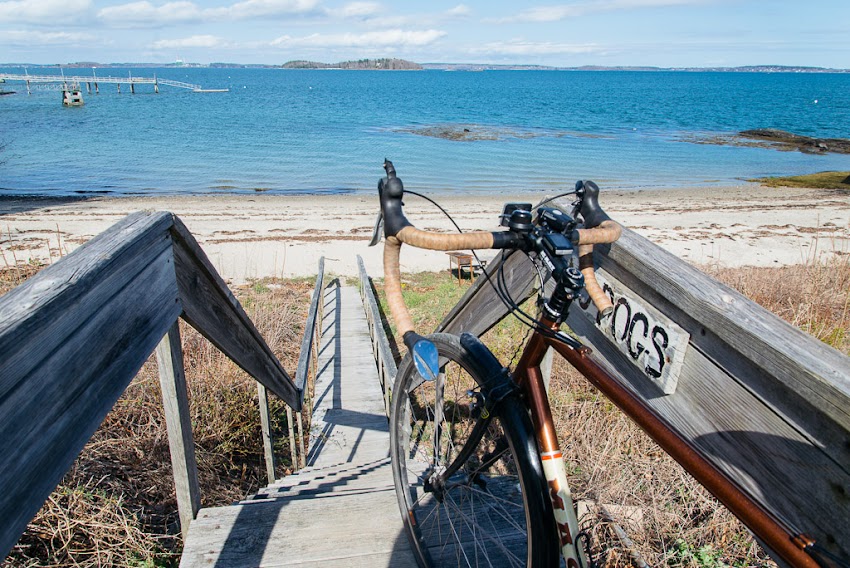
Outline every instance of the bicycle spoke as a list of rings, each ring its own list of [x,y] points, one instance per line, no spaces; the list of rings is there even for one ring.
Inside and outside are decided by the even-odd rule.
[[[519,531],[525,532],[525,529],[518,523],[514,519],[501,504],[506,503],[517,508],[522,509],[522,505],[499,498],[489,493],[483,492],[488,496],[488,500],[492,501],[495,500],[501,511],[500,516],[506,521]],[[473,492],[482,492],[476,488],[469,488]]]
[[[502,551],[504,555],[514,558],[516,562],[524,562],[505,546],[501,537],[496,530],[497,526],[490,524],[494,530],[488,533],[484,531],[484,536],[498,548]],[[478,526],[474,521],[477,516],[470,520],[470,516],[466,514],[458,504],[452,499],[448,499],[454,507],[457,513],[466,524],[470,531],[474,533],[473,527]],[[474,538],[473,541],[486,555],[486,550],[482,546],[477,544],[479,540]],[[489,560],[489,554],[487,560],[489,565],[492,565]],[[458,538],[458,546],[460,542]]]
[[[414,390],[400,385],[398,392],[409,393],[395,404],[397,456],[402,456],[401,463],[394,464],[394,472],[404,485],[400,497],[408,528],[414,538],[419,559],[434,568],[477,566],[484,568],[524,566],[541,562],[548,564],[558,549],[554,545],[541,555],[543,536],[551,534],[538,496],[532,508],[526,495],[545,495],[545,488],[529,468],[535,456],[526,450],[531,433],[517,399],[507,399],[492,416],[481,419],[478,410],[487,395],[481,392],[482,376],[452,355],[444,358],[445,339],[437,341],[441,362],[445,361],[437,380],[418,383]],[[412,365],[399,380],[417,375]],[[525,526],[528,518],[536,519],[533,527]]]

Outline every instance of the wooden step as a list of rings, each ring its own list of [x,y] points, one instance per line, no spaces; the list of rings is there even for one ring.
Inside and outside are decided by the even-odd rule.
[[[381,391],[362,304],[356,288],[331,286],[325,290],[325,310],[314,399],[308,466],[299,472],[281,479],[234,506],[202,509],[191,525],[181,561],[181,567],[315,566],[352,568],[363,567],[416,567],[404,532],[394,490],[389,455],[389,433]]]

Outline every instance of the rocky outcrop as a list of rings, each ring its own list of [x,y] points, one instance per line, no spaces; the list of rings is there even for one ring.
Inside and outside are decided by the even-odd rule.
[[[850,139],[834,138],[814,138],[776,129],[754,129],[740,132],[739,136],[746,139],[764,141],[780,149],[791,150],[797,150],[808,153],[825,153],[829,152],[842,153],[850,153]]]

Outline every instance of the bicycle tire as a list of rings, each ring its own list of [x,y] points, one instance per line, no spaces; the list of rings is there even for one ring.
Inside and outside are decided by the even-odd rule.
[[[509,395],[498,404],[485,434],[474,452],[460,470],[447,481],[445,491],[441,493],[428,486],[427,477],[435,468],[447,466],[464,442],[476,419],[476,411],[466,391],[479,392],[482,381],[501,372],[501,365],[485,347],[485,356],[472,357],[456,335],[434,334],[427,337],[436,345],[440,357],[441,377],[429,383],[420,377],[408,354],[401,363],[394,386],[391,419],[391,452],[395,487],[406,532],[419,565],[425,568],[452,566],[557,566],[559,559],[555,524],[528,412],[516,395]],[[443,390],[441,410],[436,406],[438,386]],[[495,459],[484,471],[481,465]]]

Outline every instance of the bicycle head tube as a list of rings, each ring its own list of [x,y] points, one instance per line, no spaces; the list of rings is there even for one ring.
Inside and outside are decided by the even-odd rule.
[[[391,161],[385,159],[384,165],[387,175],[379,181],[378,187],[381,210],[384,221],[384,231],[385,237],[393,237],[404,228],[412,224],[404,217],[402,200],[404,193],[403,184],[401,179],[397,177],[395,169]]]

